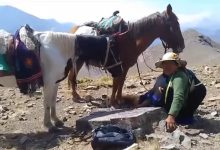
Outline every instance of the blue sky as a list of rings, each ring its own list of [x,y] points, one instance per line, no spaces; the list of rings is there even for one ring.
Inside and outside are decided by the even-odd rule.
[[[120,11],[120,15],[128,21],[134,21],[141,18],[153,13],[157,11],[161,12],[165,10],[167,5],[170,3],[172,6],[174,11],[178,17],[182,27],[183,26],[186,28],[190,27],[211,28],[220,28],[220,0],[0,0],[0,5],[9,5],[15,7],[40,18],[47,19],[51,18],[55,19],[60,22],[72,22],[78,24],[80,24],[91,20],[95,21],[99,21],[103,17],[107,17],[111,15],[113,11],[118,10]]]

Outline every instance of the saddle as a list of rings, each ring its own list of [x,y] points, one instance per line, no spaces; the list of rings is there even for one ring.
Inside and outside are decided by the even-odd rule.
[[[128,25],[127,24],[123,19],[121,16],[117,15],[119,12],[120,11],[115,11],[112,16],[111,16],[107,18],[103,18],[97,23],[93,21],[85,23],[84,25],[88,26],[93,27],[97,30],[100,35],[107,34],[107,35],[112,34],[119,32],[120,33],[124,32],[128,29]]]

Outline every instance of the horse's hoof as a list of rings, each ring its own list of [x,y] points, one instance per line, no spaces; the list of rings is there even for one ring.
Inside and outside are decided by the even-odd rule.
[[[80,102],[80,99],[73,98],[73,102],[78,103]]]
[[[111,111],[113,111],[117,109],[113,106],[112,106],[108,109]]]
[[[120,106],[117,104],[113,104],[115,105],[111,105],[110,109],[115,110],[116,109],[120,109]]]
[[[117,102],[113,101],[110,101],[110,107],[112,108],[113,107],[115,109],[119,109],[120,107],[120,106]]]
[[[64,123],[63,122],[59,120],[60,121],[56,121],[55,123],[55,127],[63,127],[64,125]]]
[[[60,129],[54,126],[52,127],[51,127],[48,129],[49,133],[55,133],[60,132]]]
[[[77,93],[72,93],[73,98],[74,102],[76,99],[76,101],[81,99],[80,95]]]

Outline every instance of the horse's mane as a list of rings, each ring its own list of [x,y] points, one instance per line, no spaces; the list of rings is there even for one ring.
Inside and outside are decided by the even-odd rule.
[[[76,36],[72,34],[68,33],[58,32],[54,32],[48,31],[50,32],[46,32],[47,36],[46,41],[50,43],[52,43],[58,47],[64,50],[65,51],[74,50],[75,48],[75,40]]]
[[[134,36],[136,38],[143,36],[143,34],[145,34],[152,30],[158,23],[165,23],[165,22],[168,18],[166,11],[165,11],[162,13],[157,12],[152,14],[148,16],[138,20],[135,22],[129,24],[129,31],[131,32],[132,36]],[[173,18],[171,19],[175,19],[178,20],[177,16],[173,13],[172,16]]]

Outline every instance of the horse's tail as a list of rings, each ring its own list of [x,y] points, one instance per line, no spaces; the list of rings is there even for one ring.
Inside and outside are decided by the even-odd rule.
[[[70,70],[73,66],[72,64],[72,60],[70,58],[67,62],[67,64],[64,71],[64,77],[56,81],[56,83],[58,83],[62,81],[67,77]]]
[[[73,79],[73,68],[71,68],[68,75],[68,87],[70,90],[71,85],[72,87]]]

